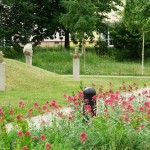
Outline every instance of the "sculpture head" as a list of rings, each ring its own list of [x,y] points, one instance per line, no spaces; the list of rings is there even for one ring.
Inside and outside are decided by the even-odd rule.
[[[79,47],[75,47],[75,49],[74,53],[71,53],[71,57],[72,55],[74,59],[79,58],[82,54],[79,53]]]
[[[79,52],[79,47],[75,47],[75,54],[78,54]]]
[[[32,48],[32,44],[29,43],[25,45],[23,49],[24,56],[25,55],[30,56],[32,56],[33,52]]]

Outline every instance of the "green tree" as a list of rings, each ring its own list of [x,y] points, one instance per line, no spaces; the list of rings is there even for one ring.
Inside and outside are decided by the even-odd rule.
[[[65,14],[64,12],[61,17],[60,22],[69,30],[71,35],[75,40],[75,41],[79,41],[82,45],[82,49],[86,50],[85,49],[84,44],[84,40],[90,38],[92,41],[93,35],[93,31],[96,31],[101,30],[105,23],[103,23],[103,21],[106,17],[106,14],[112,10],[116,10],[116,8],[115,6],[120,3],[120,0],[107,0],[103,1],[91,0],[62,0],[62,3],[66,10],[67,10]]]
[[[37,0],[1,0],[0,5],[1,15],[0,13],[1,24],[0,35],[1,39],[5,37],[5,38],[10,37],[8,38],[13,37],[15,42],[24,44],[28,42],[29,42],[29,39],[32,35],[32,41],[36,44],[40,43],[44,38],[54,38],[54,34],[56,31],[60,31],[59,17],[60,13],[59,11],[60,9],[59,0],[43,0],[45,1]]]
[[[124,17],[124,22],[126,26],[130,32],[134,33],[139,32],[143,40],[142,41],[142,74],[144,74],[144,46],[145,38],[145,34],[150,31],[150,0],[127,0],[126,3]]]
[[[94,0],[61,0],[62,4],[67,11],[64,14],[63,12],[60,21],[65,27],[66,28],[68,28],[71,34],[74,38],[80,42],[84,41],[83,40],[83,39],[87,39],[88,37],[92,38],[93,36],[93,31],[102,30],[105,23],[103,22],[106,17],[107,19],[107,13],[111,12],[111,10],[117,10],[116,5],[119,5],[121,1],[122,0],[104,0],[100,1]]]
[[[82,42],[82,53],[84,50],[84,58],[85,58],[85,54],[84,39],[86,39],[93,36],[92,33],[95,29],[96,31],[96,26],[97,18],[95,14],[97,8],[96,7],[92,2],[91,0],[68,0],[63,0],[62,3],[63,5],[66,9],[67,10],[66,13],[62,14],[61,18],[60,20],[62,24],[63,24],[65,28],[69,30],[71,35],[74,39],[75,41],[79,41],[81,45]],[[85,59],[84,60],[84,67],[85,65]]]
[[[102,22],[105,17],[106,13],[111,11],[111,9],[115,9],[115,5],[121,1],[119,0],[104,0],[100,1],[94,0],[54,0],[43,0],[45,1],[37,0],[0,0],[0,8],[1,12],[0,16],[1,22],[0,35],[0,39],[14,37],[14,41],[19,43],[20,42],[24,44],[29,41],[29,36],[30,38],[32,34],[32,40],[36,45],[45,38],[55,38],[55,31],[59,31],[61,36],[65,31],[66,39],[69,39],[69,33],[76,39],[83,44],[85,39],[90,38],[92,39],[93,35],[92,33],[94,30],[98,30],[101,28],[98,26],[103,26],[104,23]],[[62,15],[60,20],[60,14]],[[68,44],[65,44],[67,48]]]
[[[36,28],[34,28],[32,36],[33,36],[33,41],[39,43],[45,38],[51,38],[51,39],[55,38],[55,35],[56,31],[57,31],[61,33],[60,25],[59,20],[60,13],[60,9],[62,9],[61,5],[60,4],[60,0],[43,0],[45,1],[37,0],[31,0],[32,4],[35,6],[34,13],[35,13],[37,18],[35,20],[35,24]]]
[[[1,11],[0,14],[1,24],[0,33],[0,37],[1,39],[5,37],[6,41],[12,37],[13,36],[15,41],[23,43],[27,42],[30,36],[34,26],[34,20],[33,18],[35,17],[34,12],[34,7],[30,2],[23,0],[18,1],[12,0],[2,0],[0,4]]]
[[[63,0],[62,2],[67,11],[65,12],[67,13],[62,14],[61,21],[65,28],[68,28],[72,36],[73,35],[80,43],[85,38],[87,38],[87,36],[91,36],[92,31],[96,30],[96,25],[97,19],[95,14],[94,13],[96,12],[96,8],[94,4],[93,4],[91,0],[83,0],[85,1],[79,0]]]

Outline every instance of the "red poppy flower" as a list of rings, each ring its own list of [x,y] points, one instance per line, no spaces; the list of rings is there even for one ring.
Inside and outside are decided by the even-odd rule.
[[[42,135],[41,133],[40,138],[42,140],[46,139],[46,137],[43,133]]]
[[[83,132],[80,134],[80,140],[83,144],[87,139],[87,134]]]
[[[37,138],[37,136],[33,136],[33,140],[36,140]]]
[[[18,120],[22,118],[22,114],[18,114],[16,117]]]
[[[27,131],[25,135],[28,136],[32,135],[31,134],[30,131]]]
[[[29,148],[27,146],[23,146],[21,150],[29,150]]]
[[[20,136],[24,135],[23,134],[23,132],[22,131],[18,131],[17,135]]]
[[[86,113],[91,113],[92,107],[91,109],[91,105],[84,105],[84,109]]]
[[[50,150],[52,148],[52,144],[48,143],[46,143],[45,146],[46,150]]]
[[[9,112],[10,114],[14,114],[14,110],[10,110]]]
[[[47,108],[47,106],[45,105],[41,108],[44,110],[48,109]]]

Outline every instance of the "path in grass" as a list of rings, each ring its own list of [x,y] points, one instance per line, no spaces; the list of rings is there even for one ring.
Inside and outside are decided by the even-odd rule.
[[[35,127],[33,128],[39,129],[42,125],[43,124],[46,126],[51,126],[52,124],[53,117],[57,115],[55,114],[59,112],[65,115],[69,115],[70,111],[71,113],[71,108],[67,107],[69,108],[57,109],[59,110],[54,110],[48,113],[38,115],[33,117],[29,119],[27,119],[30,128]],[[6,126],[8,132],[13,129],[13,127],[12,123],[8,123]]]
[[[92,78],[150,78],[150,76],[115,76],[101,75],[81,75],[79,76],[84,77],[89,78],[87,77]],[[72,75],[62,75],[60,76],[73,77],[73,75]]]

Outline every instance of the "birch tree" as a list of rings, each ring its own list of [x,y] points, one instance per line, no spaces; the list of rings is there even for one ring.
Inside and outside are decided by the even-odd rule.
[[[126,3],[125,9],[124,20],[126,26],[130,32],[133,32],[138,31],[140,34],[142,38],[142,74],[144,74],[144,48],[145,36],[150,30],[150,0],[127,0]]]

